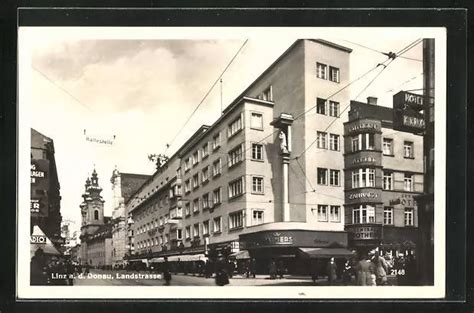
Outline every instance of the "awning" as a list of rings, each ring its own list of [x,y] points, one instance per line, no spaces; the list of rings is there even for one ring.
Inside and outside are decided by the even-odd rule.
[[[42,249],[45,254],[52,255],[61,255],[61,254],[54,246],[51,241],[40,228],[39,226],[35,225],[33,228],[33,232],[31,236],[30,243],[30,253],[31,257],[33,256],[38,249]]]
[[[250,259],[250,256],[248,250],[243,250],[234,253],[230,255],[230,258],[234,258],[238,260],[245,259]]]
[[[347,249],[343,248],[299,248],[300,251],[303,257],[308,258],[325,258],[336,257],[334,258],[341,257],[349,257],[354,255],[355,254],[351,251]]]
[[[168,259],[169,262],[186,261],[206,261],[207,259],[207,257],[203,254],[196,254],[192,255],[179,255],[169,256]]]

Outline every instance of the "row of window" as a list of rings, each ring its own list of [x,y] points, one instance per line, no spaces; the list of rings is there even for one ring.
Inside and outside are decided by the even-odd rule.
[[[318,205],[317,210],[317,218],[318,222],[341,222],[341,208],[340,206],[328,205]]]
[[[316,112],[319,114],[328,115],[334,117],[339,117],[340,111],[340,106],[339,102],[333,101],[331,100],[327,101],[326,99],[318,98],[316,100]]]
[[[339,151],[340,149],[340,136],[336,134],[329,133],[317,131],[317,148],[323,149],[327,149],[335,151]],[[329,137],[329,142],[328,139],[328,135]]]
[[[317,168],[317,183],[320,185],[328,185],[328,181],[330,186],[340,186],[340,170],[321,168]]]
[[[393,146],[394,146],[393,139],[389,138],[383,138],[383,146],[382,150],[384,155],[394,155]],[[414,158],[414,143],[410,141],[404,141],[403,150],[403,154],[404,158]]]
[[[361,205],[352,209],[352,224],[359,224],[376,223],[375,212],[375,207],[370,205]],[[384,207],[383,218],[383,225],[394,225],[394,218],[393,207]],[[414,226],[414,208],[404,208],[404,226]]]
[[[217,132],[212,138],[212,140],[203,144],[200,149],[193,152],[189,157],[184,160],[184,170],[185,172],[191,169],[192,166],[196,166],[200,161],[206,158],[210,155],[210,148],[213,151],[217,150],[221,145],[221,132]],[[244,117],[243,112],[234,120],[228,124],[227,131],[227,137],[230,138],[236,134],[243,129],[244,125]],[[263,130],[263,114],[258,112],[250,112],[250,128],[259,130]]]
[[[361,168],[352,171],[352,188],[375,187],[375,169],[371,168]],[[394,173],[389,171],[383,171],[383,190],[394,190]],[[404,186],[403,190],[410,192],[414,191],[414,183],[413,174],[405,173],[404,176]]]
[[[154,229],[165,225],[169,220],[169,216],[167,213],[164,217],[160,217],[153,220],[137,228],[136,233],[138,235]]]
[[[329,66],[325,64],[317,62],[316,65],[316,77],[322,79],[328,80],[328,79],[333,82],[339,83],[340,81],[340,72],[339,68],[333,66]],[[328,70],[329,67],[329,72]]]

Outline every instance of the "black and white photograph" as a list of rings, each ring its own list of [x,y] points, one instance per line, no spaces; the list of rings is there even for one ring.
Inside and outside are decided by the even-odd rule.
[[[20,27],[18,31],[19,56],[18,267],[18,298],[256,298],[395,298],[437,298],[445,296],[445,262],[446,62],[446,33],[444,28],[424,28],[212,27],[149,27],[140,29],[96,27]]]

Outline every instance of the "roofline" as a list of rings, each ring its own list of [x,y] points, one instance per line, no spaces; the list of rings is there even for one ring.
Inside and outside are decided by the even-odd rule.
[[[347,47],[322,39],[307,39],[307,40],[322,44],[348,53],[351,53],[353,50]]]
[[[197,131],[193,133],[189,139],[183,144],[181,146],[177,151],[175,154],[179,155],[182,154],[183,150],[185,151],[189,150],[187,149],[188,147],[187,146],[192,144],[194,142],[199,140],[207,131],[210,127],[209,125],[201,125]]]

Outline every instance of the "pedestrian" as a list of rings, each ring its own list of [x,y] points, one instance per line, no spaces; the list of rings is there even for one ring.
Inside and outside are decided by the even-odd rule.
[[[276,274],[277,270],[276,264],[274,260],[271,260],[269,268],[270,279],[274,279],[276,278]]]
[[[277,274],[280,279],[282,279],[284,275],[285,271],[285,266],[283,260],[279,260],[277,264]]]
[[[43,249],[39,248],[35,251],[35,253],[31,260],[30,265],[30,284],[33,285],[45,285],[47,284],[46,261],[46,257],[45,257]]]
[[[372,262],[369,257],[366,253],[365,253],[361,255],[360,259],[355,268],[356,272],[357,285],[362,286],[371,286],[375,285],[375,266]]]
[[[351,284],[353,268],[350,260],[346,260],[343,271],[343,281],[344,285],[349,285]]]
[[[163,277],[165,281],[165,284],[163,285],[169,286],[172,278],[171,276],[170,269],[167,257],[164,257],[164,261],[162,269],[163,273]]]
[[[229,284],[229,277],[227,271],[228,269],[227,262],[224,258],[220,258],[217,260],[216,267],[216,276],[215,281],[217,286],[223,286]]]
[[[249,270],[249,275],[251,275],[254,279],[256,276],[256,262],[255,258],[251,258],[253,259],[250,259]]]
[[[387,283],[387,277],[388,265],[385,259],[382,257],[377,253],[374,259],[375,260],[376,272],[376,284],[379,285],[386,285]]]
[[[328,283],[329,285],[333,285],[336,281],[337,277],[337,266],[335,262],[334,257],[331,257],[327,265],[327,273]]]
[[[312,279],[314,284],[315,284],[318,278],[318,265],[317,260],[313,259],[311,259],[310,262],[310,270]]]

